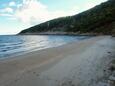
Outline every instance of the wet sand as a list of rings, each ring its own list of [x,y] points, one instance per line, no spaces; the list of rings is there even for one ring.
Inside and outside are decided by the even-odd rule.
[[[46,49],[29,53],[27,54],[18,56],[13,58],[2,60],[0,62],[0,86],[97,86],[98,82],[104,77],[104,71],[109,63],[114,58],[115,50],[115,39],[114,37],[106,36],[97,36],[99,37],[95,37],[77,42],[70,43],[59,47]]]

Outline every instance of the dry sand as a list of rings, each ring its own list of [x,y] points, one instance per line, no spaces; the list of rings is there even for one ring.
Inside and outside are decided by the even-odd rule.
[[[96,85],[104,76],[104,70],[111,60],[112,60],[115,53],[115,38],[108,36],[97,36],[99,37],[95,37],[77,42],[70,43],[59,47],[46,49],[29,53],[27,54],[18,56],[13,58],[2,60],[0,62],[0,86],[98,86]]]

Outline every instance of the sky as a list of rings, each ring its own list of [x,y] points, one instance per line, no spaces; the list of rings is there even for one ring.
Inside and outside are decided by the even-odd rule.
[[[74,15],[89,9],[103,2],[108,1],[106,0],[0,0],[0,35],[15,34],[19,33],[21,30],[26,29],[30,27],[46,21],[56,18],[65,16],[69,16]]]

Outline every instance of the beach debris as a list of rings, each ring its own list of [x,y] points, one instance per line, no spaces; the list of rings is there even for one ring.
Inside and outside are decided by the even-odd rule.
[[[110,86],[115,86],[115,60],[112,60],[109,66],[109,70],[111,71],[111,74],[108,79],[108,84],[109,82]]]
[[[115,81],[115,70],[109,78],[109,80]]]
[[[111,54],[111,52],[107,52],[110,54]]]
[[[112,60],[108,66],[107,65],[106,69],[103,70],[105,75],[103,76],[105,77],[94,86],[115,86],[115,60]],[[107,52],[110,53],[112,52]]]
[[[112,62],[109,67],[109,69],[111,72],[115,71],[115,63]]]
[[[33,74],[36,74],[34,75],[39,76],[39,73],[33,72]]]
[[[114,81],[115,81],[115,75],[112,74],[109,78],[109,80]]]
[[[110,82],[108,83],[112,85],[110,86],[115,86],[115,71],[111,73],[113,74],[110,76],[109,75],[109,80],[108,81]]]

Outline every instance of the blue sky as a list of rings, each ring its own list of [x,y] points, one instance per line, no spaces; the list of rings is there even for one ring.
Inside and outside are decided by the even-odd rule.
[[[45,21],[60,17],[65,16],[77,14],[81,12],[91,8],[103,2],[108,1],[106,0],[0,0],[0,35],[7,34],[15,34],[21,31],[22,30],[32,26],[40,23]]]

